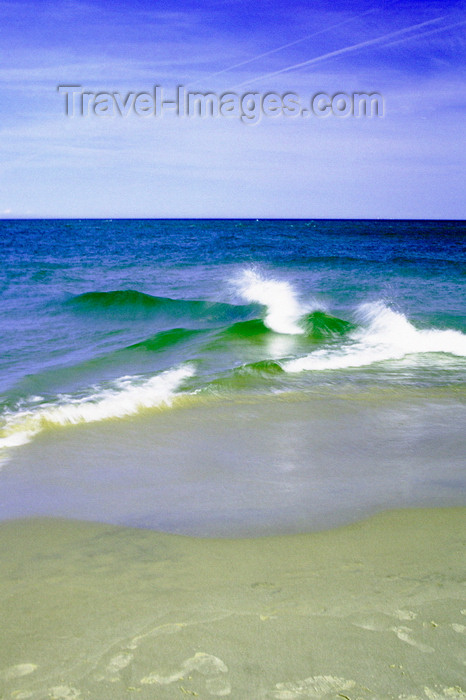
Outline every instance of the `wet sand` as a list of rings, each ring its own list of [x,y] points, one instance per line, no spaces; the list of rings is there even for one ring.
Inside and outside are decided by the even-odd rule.
[[[251,539],[202,539],[106,525],[53,519],[38,519],[4,522],[0,527],[1,586],[0,667],[0,698],[69,700],[88,697],[94,700],[203,698],[230,697],[235,700],[321,698],[435,700],[465,697],[466,651],[466,604],[464,587],[466,508],[393,510],[343,528],[316,533]]]

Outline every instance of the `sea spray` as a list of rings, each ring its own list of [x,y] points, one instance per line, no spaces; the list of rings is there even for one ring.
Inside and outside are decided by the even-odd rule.
[[[417,329],[400,311],[395,311],[382,302],[362,304],[357,311],[356,316],[361,324],[339,348],[321,348],[305,356],[284,362],[282,367],[288,372],[298,372],[308,370],[329,370],[361,367],[384,361],[399,360],[410,354],[443,353],[466,358],[466,335],[457,330]]]
[[[273,279],[268,279],[260,274],[254,269],[246,269],[233,281],[243,298],[249,302],[254,302],[264,305],[267,309],[264,321],[269,328],[277,333],[286,334],[302,334],[306,331],[299,322],[304,315],[310,312],[313,308],[303,306],[299,301],[295,291],[289,282]]]
[[[4,423],[0,440],[0,449],[15,447],[26,443],[48,425],[59,426],[73,425],[126,417],[137,413],[142,410],[164,405],[170,406],[177,390],[185,379],[193,376],[194,370],[191,364],[170,370],[149,378],[126,376],[114,381],[106,388],[96,388],[85,396],[77,397],[62,395],[56,398],[56,402],[33,406],[15,411],[8,411],[3,415]]]

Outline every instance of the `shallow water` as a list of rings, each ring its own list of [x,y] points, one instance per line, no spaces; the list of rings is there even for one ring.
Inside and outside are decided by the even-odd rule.
[[[4,518],[47,515],[89,519],[202,536],[246,536],[308,531],[343,524],[385,508],[434,505],[463,505],[466,478],[462,450],[464,434],[458,418],[465,408],[445,390],[355,392],[350,387],[347,391],[321,390],[305,397],[288,393],[270,397],[246,396],[229,400],[212,398],[203,402],[186,400],[178,406],[126,420],[74,426],[58,431],[45,431],[20,449],[0,473],[0,502]]]

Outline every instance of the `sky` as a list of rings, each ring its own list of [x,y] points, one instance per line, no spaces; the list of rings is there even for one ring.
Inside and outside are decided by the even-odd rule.
[[[355,0],[351,2],[243,0],[95,1],[0,1],[0,218],[363,218],[465,219],[466,181],[466,14],[463,3],[452,1]],[[238,114],[181,117],[167,107],[162,115],[128,109],[127,116],[93,109],[96,93],[135,95],[142,92],[152,95],[157,84],[165,100],[173,100],[179,85],[192,92],[242,95],[253,92],[257,104],[268,94],[296,94],[305,114],[283,114],[283,108],[252,123]],[[308,108],[314,95],[323,93],[331,98],[334,94],[377,93],[383,98],[383,116],[366,117],[332,113],[318,117]],[[89,115],[66,115],[62,86],[77,85],[91,93]]]

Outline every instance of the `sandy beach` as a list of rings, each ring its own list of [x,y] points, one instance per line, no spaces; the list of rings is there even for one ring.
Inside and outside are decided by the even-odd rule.
[[[2,698],[67,700],[85,698],[116,700],[126,698],[230,697],[238,700],[314,698],[433,700],[464,697],[466,610],[463,585],[466,508],[400,510],[387,512],[346,527],[308,534],[248,539],[202,539],[106,525],[53,519],[35,519],[5,522],[0,526],[1,578],[0,678]]]

